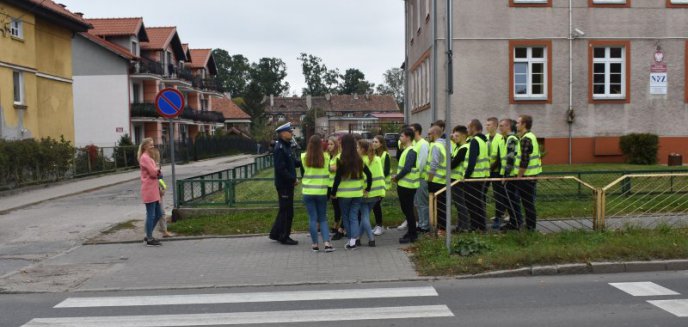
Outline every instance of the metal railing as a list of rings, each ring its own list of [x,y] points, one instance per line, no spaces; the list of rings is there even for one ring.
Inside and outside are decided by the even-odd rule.
[[[676,173],[674,174],[632,174],[623,176],[601,189],[600,203],[598,204],[600,214],[599,219],[602,226],[613,229],[630,225],[638,227],[649,228],[665,225],[673,227],[688,227],[688,173]]]
[[[246,186],[251,185],[246,189],[255,189],[260,188],[256,185],[259,179],[252,178],[261,171],[273,167],[272,155],[268,154],[260,156],[254,158],[254,162],[249,164],[243,165],[228,169],[177,181],[177,198],[180,206],[188,206],[209,205],[236,206],[236,194],[240,193],[242,197],[250,193],[241,190],[237,190],[237,186],[247,181]],[[267,179],[272,183],[273,179]]]

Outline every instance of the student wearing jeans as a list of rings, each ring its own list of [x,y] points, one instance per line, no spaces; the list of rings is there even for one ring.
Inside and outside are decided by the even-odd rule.
[[[353,135],[347,134],[342,137],[341,144],[342,149],[341,153],[341,157],[337,162],[337,169],[332,190],[332,197],[339,199],[339,203],[342,213],[342,219],[345,223],[347,230],[348,242],[344,249],[353,250],[357,249],[356,238],[359,234],[359,224],[358,219],[363,197],[367,196],[372,186],[372,175],[369,169],[364,165],[363,161],[357,151],[356,142]]]
[[[402,244],[413,242],[417,239],[416,223],[413,211],[413,200],[416,195],[416,191],[420,184],[420,173],[417,165],[416,154],[411,144],[414,134],[413,129],[407,128],[402,133],[400,137],[401,144],[405,147],[400,157],[399,164],[400,169],[397,175],[392,177],[392,182],[397,183],[397,191],[402,211],[406,219],[407,227],[407,233],[398,240]]]
[[[141,183],[141,198],[146,207],[146,216],[145,229],[146,235],[144,239],[144,244],[148,246],[160,246],[161,244],[158,240],[154,239],[152,234],[155,226],[162,215],[160,203],[160,193],[158,187],[158,168],[151,156],[151,152],[155,145],[152,138],[145,138],[139,147],[138,154],[138,158],[140,167]]]
[[[358,140],[358,152],[362,158],[365,166],[367,168],[371,171],[372,181],[372,186],[367,197],[363,198],[363,201],[361,209],[361,219],[359,240],[364,231],[366,233],[369,241],[368,246],[375,247],[375,235],[370,223],[370,212],[381,200],[385,195],[386,191],[385,186],[385,178],[380,158],[376,156],[370,142],[366,140]]]
[[[321,138],[317,135],[313,135],[309,140],[307,147],[306,153],[301,154],[301,164],[302,185],[303,201],[309,217],[309,228],[312,242],[311,249],[314,253],[320,251],[318,240],[318,224],[319,224],[324,246],[325,252],[332,252],[334,249],[330,242],[327,215],[327,195],[329,180],[329,155],[323,152],[321,144]]]

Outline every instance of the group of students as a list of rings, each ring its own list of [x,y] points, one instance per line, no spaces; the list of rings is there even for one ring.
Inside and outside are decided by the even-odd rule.
[[[348,133],[339,140],[331,136],[327,141],[327,148],[323,149],[320,135],[314,135],[309,139],[306,152],[301,155],[301,165],[303,201],[309,216],[309,226],[313,251],[319,251],[318,232],[319,228],[326,252],[335,251],[330,241],[347,237],[345,249],[352,250],[361,245],[360,239],[363,235],[367,236],[368,246],[375,247],[375,237],[383,234],[381,202],[390,186],[391,179],[390,172],[391,163],[384,139],[380,135],[371,140],[365,140]],[[331,239],[326,212],[328,199],[332,201],[335,217],[334,234]],[[375,216],[376,226],[373,228],[370,222],[371,210]]]
[[[495,218],[491,228],[498,230],[520,230],[524,225],[521,207],[525,210],[525,228],[533,231],[536,227],[536,215],[535,202],[537,177],[542,171],[540,150],[536,137],[531,131],[533,121],[531,116],[521,115],[516,121],[508,118],[499,120],[495,117],[489,117],[486,123],[487,135],[483,133],[483,124],[477,119],[471,120],[467,126],[459,125],[453,128],[450,135],[451,152],[450,163],[450,181],[463,181],[452,185],[452,203],[457,207],[458,215],[456,231],[483,231],[487,230],[486,195],[488,188],[492,184],[495,201]],[[397,182],[399,199],[406,221],[397,228],[408,231],[399,241],[403,243],[414,242],[419,232],[429,231],[429,192],[436,193],[446,186],[447,159],[445,125],[443,121],[435,121],[429,130],[427,140],[422,137],[422,127],[418,124],[406,125],[402,130],[399,142],[399,173],[391,179]],[[444,211],[446,207],[447,198],[446,192],[439,195],[436,208],[437,228],[444,231],[446,225]],[[414,203],[418,218],[417,228],[414,212]],[[509,218],[508,223],[503,221],[508,212]],[[490,181],[483,181],[487,178],[494,178]]]

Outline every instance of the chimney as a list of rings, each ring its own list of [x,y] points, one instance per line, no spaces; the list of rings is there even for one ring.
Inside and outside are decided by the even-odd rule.
[[[57,3],[60,7],[64,8],[68,7],[66,5],[61,3]]]
[[[311,95],[307,95],[306,98],[306,105],[307,109],[309,109],[310,110],[312,106],[312,99]]]
[[[74,14],[80,17],[81,18],[83,18],[84,14],[85,13],[79,12],[75,12]]]
[[[353,93],[353,99],[358,99],[358,94],[357,93]]]
[[[274,107],[274,95],[270,95],[270,107]]]
[[[325,94],[325,99],[328,101],[332,100],[331,99],[331,95],[332,94],[329,93]]]

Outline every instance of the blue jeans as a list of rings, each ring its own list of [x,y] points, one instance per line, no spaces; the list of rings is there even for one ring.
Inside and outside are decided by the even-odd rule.
[[[309,218],[309,228],[312,241],[312,244],[318,244],[318,235],[317,230],[319,225],[322,237],[324,242],[328,242],[330,237],[327,216],[327,195],[303,195],[303,202],[306,208]]]
[[[152,235],[154,228],[157,224],[159,220],[163,215],[161,206],[159,201],[155,201],[157,202],[145,203],[146,209],[146,220],[145,225],[146,237],[149,239],[153,239]]]
[[[422,179],[420,181],[420,185],[416,192],[414,203],[416,205],[418,214],[418,227],[422,229],[429,229],[429,201],[428,184],[426,180]]]
[[[380,197],[374,197],[372,198],[367,198],[363,199],[361,206],[361,220],[359,228],[359,233],[358,237],[360,238],[364,232],[368,235],[368,240],[375,240],[370,221],[370,212],[380,200]]]
[[[356,198],[339,198],[339,202],[342,214],[342,219],[345,224],[345,227],[347,231],[347,235],[349,239],[355,239],[359,234],[358,215],[361,207],[362,201],[361,196]]]

